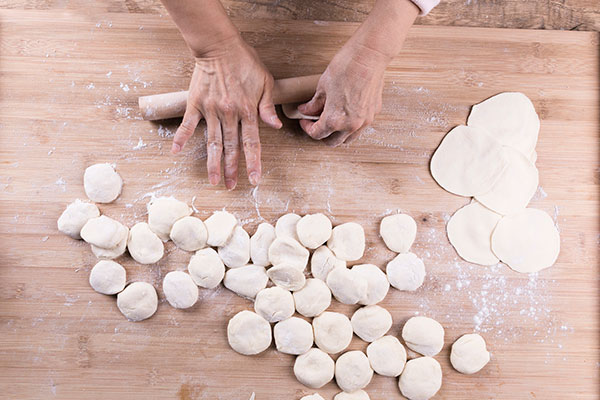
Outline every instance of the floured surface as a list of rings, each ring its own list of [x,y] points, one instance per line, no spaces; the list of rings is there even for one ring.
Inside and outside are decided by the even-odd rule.
[[[176,197],[194,206],[201,219],[224,207],[241,219],[250,234],[263,219],[273,223],[281,214],[324,212],[337,224],[354,220],[364,226],[367,239],[366,255],[359,261],[384,265],[394,257],[377,234],[382,216],[401,211],[414,217],[419,228],[412,251],[424,260],[428,273],[422,288],[413,293],[391,290],[382,305],[394,316],[393,335],[415,312],[436,319],[446,328],[446,343],[438,358],[445,374],[439,399],[463,399],[466,387],[475,398],[570,398],[598,398],[598,183],[598,34],[588,33],[414,27],[405,50],[387,71],[383,110],[374,126],[350,146],[332,149],[301,135],[293,123],[278,132],[262,127],[264,183],[254,189],[243,178],[235,191],[211,190],[206,182],[203,124],[181,156],[173,157],[168,152],[177,121],[158,124],[142,121],[137,112],[137,96],[185,89],[193,66],[185,46],[168,17],[113,14],[90,17],[71,14],[5,10],[1,12],[0,159],[0,294],[1,379],[7,397],[20,398],[159,397],[189,399],[248,399],[254,391],[257,400],[299,398],[312,392],[296,381],[292,372],[293,357],[277,353],[273,347],[253,359],[231,352],[225,334],[228,319],[253,305],[225,289],[201,290],[199,302],[190,310],[175,310],[162,303],[154,317],[140,323],[127,322],[118,311],[114,300],[96,293],[88,286],[88,275],[96,260],[86,245],[58,233],[55,220],[74,198],[85,198],[82,182],[84,168],[98,162],[114,162],[124,181],[123,192],[114,204],[99,206],[102,212],[130,226],[147,218],[145,206],[152,194]],[[532,100],[542,119],[538,151],[541,186],[531,204],[553,216],[561,232],[561,253],[555,266],[528,277],[501,265],[487,268],[460,261],[445,236],[446,220],[467,201],[441,190],[428,173],[429,159],[446,131],[466,120],[470,106],[506,89],[525,92]],[[277,78],[322,72],[337,47],[357,26],[350,24],[247,20],[237,23]],[[450,368],[448,351],[455,338],[472,331],[481,332],[492,354],[492,361],[476,376],[463,376]],[[163,303],[162,279],[168,271],[185,269],[191,255],[166,244],[166,256],[157,265],[143,266],[121,257],[129,278],[153,282]],[[400,398],[395,380],[376,376],[367,389],[373,400]],[[328,400],[338,391],[333,383],[318,391]],[[350,316],[356,307],[336,304],[335,309]],[[364,350],[367,346],[356,338],[349,348]]]

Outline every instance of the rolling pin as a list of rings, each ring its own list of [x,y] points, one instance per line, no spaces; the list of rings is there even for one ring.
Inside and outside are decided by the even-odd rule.
[[[139,97],[138,102],[140,111],[144,120],[159,120],[183,116],[186,108],[188,91],[181,91],[154,95]],[[273,100],[274,104],[280,104],[293,103],[307,101],[314,95],[320,75],[316,75],[302,76],[275,80],[273,90]]]

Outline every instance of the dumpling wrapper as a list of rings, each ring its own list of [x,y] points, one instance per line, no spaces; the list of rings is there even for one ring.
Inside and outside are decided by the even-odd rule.
[[[303,114],[297,109],[298,105],[303,103],[290,103],[286,104],[282,104],[282,110],[285,116],[289,119],[300,119],[317,120],[321,117],[317,116],[311,116]]]

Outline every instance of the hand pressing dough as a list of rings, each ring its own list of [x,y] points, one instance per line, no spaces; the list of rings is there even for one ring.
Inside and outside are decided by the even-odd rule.
[[[300,112],[297,107],[300,103],[290,103],[286,104],[282,104],[282,110],[285,116],[289,119],[298,119],[317,120],[321,117],[317,116],[312,116],[306,115]]]
[[[367,356],[361,351],[350,351],[341,355],[337,360],[335,364],[335,376],[337,385],[345,392],[352,392],[365,388],[370,382],[373,375],[373,371],[370,366]]]
[[[294,300],[292,294],[288,291],[276,286],[268,288],[266,288],[259,291],[255,298],[254,307],[256,313],[271,323],[282,321],[291,317],[295,311]]]
[[[147,206],[148,214],[148,224],[150,228],[164,243],[170,239],[170,233],[175,222],[183,218],[192,214],[192,209],[185,203],[178,200],[173,197],[161,197],[157,198],[152,198]]]
[[[143,222],[140,222],[133,226],[130,231],[127,245],[129,252],[133,259],[142,264],[152,264],[157,262],[164,256],[164,245],[158,235],[153,232],[148,224]]]
[[[108,295],[113,295],[119,293],[124,289],[126,282],[126,270],[119,264],[113,261],[103,260],[97,263],[92,269],[89,278],[90,286],[97,292]]]
[[[208,233],[207,244],[211,246],[219,247],[224,245],[232,234],[238,222],[235,216],[226,211],[216,211],[204,221],[204,223]]]
[[[388,248],[393,251],[399,253],[404,253],[408,252],[416,237],[417,227],[415,220],[410,216],[406,214],[396,214],[394,215],[389,215],[382,219],[380,226],[380,234]]]
[[[434,356],[440,352],[444,343],[444,330],[441,324],[430,318],[421,316],[417,316],[409,319],[405,324],[402,331],[402,337],[407,347],[412,350],[425,356]]]
[[[334,376],[335,363],[329,355],[321,350],[316,348],[312,348],[305,353],[297,357],[294,364],[293,370],[296,377],[299,382],[308,387],[316,389],[321,388],[332,380]]]
[[[261,223],[257,228],[256,232],[252,236],[250,240],[250,253],[253,265],[268,266],[270,265],[268,257],[268,250],[272,243],[276,237],[275,229],[270,223]]]
[[[412,253],[402,253],[404,254],[399,254],[391,261],[386,265],[386,273],[389,281],[392,286],[399,290],[414,291],[418,289],[423,284],[426,273],[423,261],[414,254]]]
[[[355,334],[363,340],[370,343],[384,336],[388,332],[392,325],[392,315],[385,309],[376,305],[372,305],[357,309],[351,318],[351,323]]]
[[[201,287],[209,289],[212,289],[218,286],[223,279],[225,274],[225,267],[223,263],[215,250],[211,248],[206,248],[196,252],[191,258],[188,265],[188,272],[196,284]]]
[[[315,394],[304,396],[299,400],[324,400],[322,396],[321,396],[317,393],[313,393]]]
[[[312,326],[309,322],[297,317],[291,317],[275,324],[274,329],[274,337],[277,350],[286,354],[298,355],[303,354],[310,350],[313,344],[313,333]]]
[[[306,280],[305,286],[301,289],[293,293],[296,309],[298,313],[306,317],[311,318],[317,316],[327,309],[330,306],[332,297],[331,292],[326,283],[319,279],[311,278]]]
[[[253,355],[261,353],[269,347],[272,339],[271,328],[270,324],[263,318],[257,314],[250,311],[245,310],[238,313],[229,321],[227,329],[228,342],[232,349],[237,352],[244,355]]]
[[[309,256],[309,251],[302,246],[299,242],[289,237],[277,237],[272,243],[268,251],[269,262],[273,265],[285,264],[292,265],[302,272],[307,264]]]
[[[372,369],[379,375],[390,377],[398,377],[402,372],[406,363],[407,355],[405,348],[396,337],[389,335],[380,338],[372,342],[367,348],[366,352]]]
[[[199,294],[198,288],[190,275],[182,271],[172,271],[167,273],[163,281],[163,291],[167,300],[172,307],[182,309],[190,308],[197,302]]]
[[[208,235],[207,229],[202,221],[198,218],[190,216],[185,216],[174,223],[171,229],[170,237],[177,247],[185,251],[196,251],[205,247]]]
[[[285,238],[283,237],[291,238],[297,241],[299,240],[297,235],[296,228],[298,222],[301,218],[300,216],[294,213],[289,213],[280,217],[277,221],[275,226],[276,234],[277,238]]]
[[[410,400],[427,400],[431,398],[438,392],[441,387],[442,381],[442,372],[440,364],[434,359],[430,357],[421,357],[408,361],[399,380],[399,387],[402,394]]]
[[[299,241],[302,245],[310,249],[315,249],[327,242],[327,240],[331,237],[332,229],[332,224],[328,217],[321,213],[311,214],[303,216],[297,223],[296,230]]]
[[[344,315],[340,313],[326,311],[313,319],[312,323],[313,327],[315,344],[322,350],[331,354],[339,353],[347,348],[352,340],[353,330],[350,320]]]
[[[101,216],[94,218],[88,220],[82,228],[80,233],[83,240],[93,245],[106,249],[113,249],[119,245],[119,244],[127,234],[127,227],[120,223],[102,214]]]
[[[347,268],[336,268],[328,274],[326,282],[332,293],[335,298],[342,303],[347,304],[357,304],[362,299],[366,298],[368,284],[359,273]]]
[[[330,240],[328,240],[327,245],[333,252],[337,258],[346,261],[355,261],[359,259],[363,256],[365,247],[365,237],[363,227],[356,223],[351,222],[342,224],[333,228]]]
[[[107,163],[102,163],[100,164],[95,164],[87,168],[84,173],[84,189],[88,198],[97,203],[109,203],[115,200],[121,192],[123,183],[122,179],[114,169],[112,165]]]
[[[485,341],[479,334],[467,334],[460,337],[452,346],[450,359],[453,367],[459,372],[466,374],[473,374],[481,370],[490,360],[490,355],[487,350]]]
[[[151,317],[156,312],[158,304],[158,299],[156,291],[153,286],[145,282],[133,282],[117,295],[117,304],[119,309],[128,320],[137,322]]]
[[[366,392],[362,390],[358,390],[351,393],[343,392],[337,393],[339,394],[335,395],[333,400],[370,400],[370,396]]]
[[[389,290],[390,285],[386,275],[378,266],[371,264],[354,265],[351,270],[367,283],[367,289],[365,295],[359,300],[358,304],[365,305],[373,305],[379,303],[385,298]]]
[[[126,233],[123,238],[115,248],[109,249],[98,247],[92,244],[90,246],[93,253],[98,259],[114,259],[120,256],[125,252],[128,240],[129,234],[129,229],[126,228]]]
[[[330,271],[337,267],[346,268],[347,262],[337,258],[330,249],[326,246],[321,246],[314,251],[311,258],[311,272],[314,278],[321,279],[319,280],[325,281]]]
[[[59,218],[57,222],[58,230],[74,239],[81,239],[80,233],[82,228],[88,220],[101,216],[98,207],[94,204],[85,202],[78,199],[68,205]]]
[[[296,266],[288,264],[278,264],[268,269],[267,275],[274,284],[286,290],[295,291],[302,289],[305,285],[306,279],[302,271],[297,268]]]
[[[236,226],[234,229],[232,234],[226,243],[222,246],[218,248],[218,253],[225,265],[230,268],[234,268],[241,267],[247,264],[250,259],[250,238],[247,232],[240,226]]]
[[[254,299],[258,292],[266,287],[269,278],[264,267],[263,267],[250,264],[243,267],[228,270],[225,274],[223,282],[225,287],[239,295],[250,299]]]
[[[492,234],[492,250],[496,256],[514,270],[518,272],[529,273],[536,272],[554,265],[560,251],[560,236],[551,217],[544,211],[528,208],[520,212],[501,218]]]

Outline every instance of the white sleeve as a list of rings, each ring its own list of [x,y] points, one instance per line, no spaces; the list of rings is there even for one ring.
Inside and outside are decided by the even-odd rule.
[[[440,0],[411,0],[421,11],[420,15],[423,16],[428,14],[433,8],[439,4]]]

